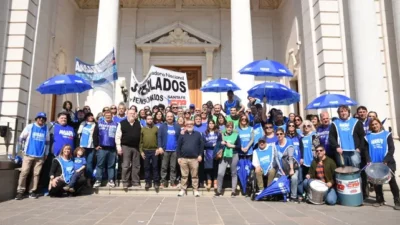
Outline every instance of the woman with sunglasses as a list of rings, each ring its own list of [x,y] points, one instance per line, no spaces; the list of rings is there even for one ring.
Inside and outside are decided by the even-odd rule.
[[[296,132],[300,135],[302,135],[301,126],[301,125],[303,122],[303,120],[301,116],[297,115],[296,115],[294,119],[295,127],[296,125],[295,129],[296,127]]]
[[[237,184],[237,166],[239,159],[238,153],[241,149],[241,142],[238,133],[233,132],[234,126],[233,122],[231,121],[226,123],[226,130],[222,136],[221,147],[224,150],[220,150],[217,154],[222,154],[222,158],[219,162],[218,169],[218,187],[215,196],[217,197],[221,196],[224,178],[227,166],[230,165],[231,171],[232,186],[232,190],[231,197],[237,196],[235,191]]]
[[[253,128],[249,126],[249,121],[246,115],[242,115],[244,116],[241,116],[239,122],[239,126],[237,130],[241,141],[241,145],[242,147],[240,152],[238,153],[242,156],[249,156],[250,159],[253,153],[253,149],[252,147],[254,140],[254,135]]]
[[[204,171],[206,176],[207,182],[207,190],[209,191],[213,182],[214,185],[214,189],[217,189],[217,183],[218,165],[218,161],[216,155],[219,149],[220,144],[222,140],[222,136],[213,120],[209,120],[206,131],[203,133],[204,151]]]
[[[274,131],[274,127],[272,123],[273,122],[267,122],[264,127],[265,135],[263,138],[264,138],[267,144],[274,143],[278,140],[276,136]]]
[[[192,120],[192,118],[191,114],[189,110],[187,110],[184,112],[184,116],[185,120]]]
[[[299,162],[294,158],[295,148],[291,140],[287,139],[283,128],[277,128],[276,135],[278,139],[278,140],[275,144],[279,158],[281,166],[282,167],[285,174],[282,175],[287,175],[290,177],[291,183],[291,192],[290,197],[292,201],[298,201],[297,197],[298,177],[298,172]]]
[[[367,134],[365,138],[367,145],[366,158],[368,163],[383,163],[389,167],[394,173],[396,169],[396,162],[394,156],[395,148],[393,138],[391,133],[383,129],[382,124],[380,120],[375,118],[370,121],[369,128],[371,132]],[[395,205],[393,209],[400,210],[399,189],[395,178],[393,176],[389,183],[390,189],[393,195]],[[376,196],[376,203],[374,203],[375,208],[383,205],[385,201],[383,193],[382,185],[374,185]]]
[[[315,148],[320,145],[319,137],[316,132],[316,130],[311,121],[307,120],[306,119],[303,123],[303,128],[302,126],[303,134],[302,142],[303,146],[303,156],[300,160],[300,164],[302,167],[302,173],[303,181],[305,176],[305,175],[309,173],[309,169],[313,160],[316,157],[315,152]],[[303,193],[304,190],[300,190],[300,193],[304,194]],[[302,186],[303,184],[299,185]]]
[[[221,132],[225,131],[226,125],[227,122],[225,117],[223,116],[225,115],[220,114],[217,119],[217,125],[219,129]]]
[[[297,133],[296,126],[294,122],[290,120],[287,124],[286,134],[286,138],[292,142],[294,147],[294,158],[298,163],[299,166],[300,162],[303,157],[303,146],[302,139],[301,135]],[[300,166],[298,168],[298,186],[303,180],[302,167]],[[298,202],[301,202],[303,199],[301,193],[297,192],[299,194],[298,198]],[[304,188],[300,187],[298,187],[297,190],[301,190]]]
[[[162,112],[161,111],[157,111],[154,115],[153,122],[154,120],[154,125],[158,128],[160,128],[161,124],[164,123],[164,116]]]

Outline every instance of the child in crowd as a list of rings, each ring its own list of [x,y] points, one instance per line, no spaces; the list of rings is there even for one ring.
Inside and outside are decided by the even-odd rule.
[[[85,171],[86,165],[86,160],[84,156],[85,150],[85,149],[81,147],[77,147],[74,152],[74,173],[72,176],[70,183],[64,187],[64,190],[72,193],[76,191],[75,190],[74,187],[76,182]]]

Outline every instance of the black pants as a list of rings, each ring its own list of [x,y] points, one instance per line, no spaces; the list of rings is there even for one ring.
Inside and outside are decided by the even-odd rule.
[[[150,184],[153,179],[154,183],[158,183],[159,185],[160,180],[159,169],[158,164],[159,166],[159,158],[158,154],[157,157],[155,154],[156,150],[146,150],[144,151],[145,155],[144,164],[145,182]]]
[[[393,176],[389,182],[390,189],[393,195],[395,203],[397,201],[399,201],[399,188],[397,184],[395,176],[394,178]],[[376,199],[378,203],[384,202],[383,187],[382,185],[374,185],[376,195]]]
[[[47,191],[50,180],[50,170],[53,160],[56,157],[53,155],[54,154],[50,152],[47,157],[42,166],[42,167],[39,180],[38,189],[37,188],[38,193],[42,191],[47,192],[45,191],[46,189]]]
[[[67,185],[66,183],[61,180],[57,183],[57,186],[50,189],[49,194],[52,197],[62,197],[63,193],[66,193],[63,188],[63,187]],[[74,195],[78,195],[80,193],[82,186],[83,188],[86,183],[86,180],[84,176],[80,176],[75,185],[75,191]]]

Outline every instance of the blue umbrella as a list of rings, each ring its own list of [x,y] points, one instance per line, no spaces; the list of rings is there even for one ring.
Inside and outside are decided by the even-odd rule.
[[[290,191],[290,182],[286,176],[281,176],[279,179],[275,180],[258,195],[256,196],[255,200],[260,200],[265,197],[270,196],[276,195],[283,194],[283,195],[286,201],[286,196]]]
[[[326,94],[320,96],[315,99],[309,104],[307,105],[306,109],[313,109],[330,108],[334,108],[338,107],[342,105],[352,106],[357,105],[357,102],[346,96],[338,94]]]
[[[300,101],[300,95],[296,92],[287,87],[286,86],[276,82],[265,82],[252,87],[248,92],[249,96],[257,98],[262,99],[265,97],[267,98],[267,103],[271,105],[289,105]]]
[[[90,89],[92,89],[92,86],[85,80],[75,75],[58,75],[51,78],[50,78],[41,84],[39,86],[36,90],[42,94],[54,94],[61,95],[71,93],[81,93]]]
[[[252,166],[252,162],[248,159],[239,159],[239,161],[237,167],[237,172],[242,189],[241,188],[243,196],[246,193],[247,179],[250,174],[250,173]]]
[[[203,92],[215,92],[219,93],[222,92],[226,92],[230,90],[234,91],[241,90],[236,84],[231,81],[227,79],[220,79],[213,80],[204,85],[200,90]]]
[[[264,76],[283,77],[293,77],[293,75],[289,69],[284,66],[284,65],[276,61],[270,60],[259,60],[251,63],[242,68],[239,72],[241,74],[248,74],[256,76]]]

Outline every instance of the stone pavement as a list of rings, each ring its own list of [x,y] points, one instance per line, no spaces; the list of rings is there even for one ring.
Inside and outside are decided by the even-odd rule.
[[[64,224],[85,225],[94,224],[98,225],[171,224],[179,225],[206,224],[225,224],[230,225],[255,224],[288,224],[303,224],[307,225],[320,224],[383,224],[387,225],[397,224],[400,219],[400,211],[396,211],[387,205],[377,208],[371,206],[353,207],[317,205],[276,202],[252,202],[249,198],[239,197],[233,198],[223,197],[219,198],[205,197],[195,198],[190,194],[182,198],[175,197],[115,196],[96,196],[96,195],[57,199],[57,198],[42,197],[36,200],[32,199],[25,199],[21,201],[11,200],[0,204],[0,225],[53,225]],[[392,195],[386,191],[386,196]],[[387,204],[394,204],[390,200]]]

